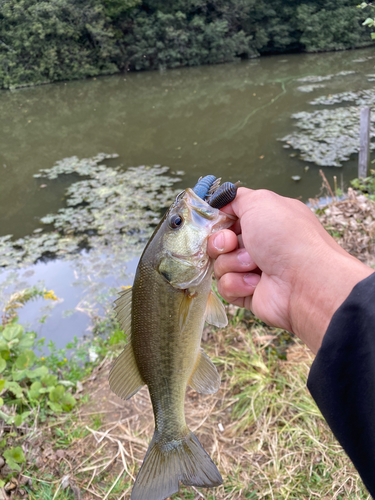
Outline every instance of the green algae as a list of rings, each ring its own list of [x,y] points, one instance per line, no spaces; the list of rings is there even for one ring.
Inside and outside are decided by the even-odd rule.
[[[34,177],[44,177],[53,181],[62,175],[72,175],[72,183],[65,192],[66,207],[53,214],[48,214],[40,220],[46,229],[39,228],[31,235],[15,240],[9,234],[0,238],[0,267],[13,267],[29,265],[46,257],[66,257],[73,258],[78,255],[83,248],[92,249],[102,254],[110,247],[112,253],[135,254],[141,250],[150,236],[161,215],[161,211],[169,206],[177,193],[173,185],[181,179],[176,175],[167,175],[170,169],[159,165],[132,167],[125,171],[118,167],[105,166],[102,161],[118,157],[115,155],[100,154],[92,158],[82,159],[75,157],[65,158],[49,169],[40,170]],[[76,181],[77,176],[85,179]]]

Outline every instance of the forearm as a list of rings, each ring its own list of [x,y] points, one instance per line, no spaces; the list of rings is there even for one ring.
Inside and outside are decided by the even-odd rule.
[[[318,257],[316,264],[312,263],[307,264],[308,268],[307,272],[313,276],[304,276],[302,268],[299,275],[302,279],[297,280],[296,288],[291,292],[290,309],[290,314],[292,331],[307,344],[315,354],[320,348],[324,335],[335,312],[347,298],[356,284],[371,275],[375,271],[348,254],[329,249],[326,255]]]

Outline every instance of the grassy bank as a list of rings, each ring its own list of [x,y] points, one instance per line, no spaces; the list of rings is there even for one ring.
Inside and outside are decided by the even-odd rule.
[[[193,488],[183,488],[174,498],[245,499],[369,498],[354,468],[336,441],[306,389],[306,381],[312,357],[306,348],[283,331],[267,328],[252,317],[244,318],[241,311],[236,311],[227,330],[207,330],[205,348],[218,367],[222,377],[222,384],[218,393],[207,397],[189,390],[186,401],[187,422],[217,464],[225,483],[215,490],[200,490]],[[21,440],[28,451],[28,460],[16,479],[32,478],[32,490],[26,486],[31,498],[71,499],[84,498],[129,498],[134,479],[142,462],[153,432],[152,410],[146,388],[129,401],[124,402],[108,391],[107,377],[112,356],[111,352],[83,383],[83,395],[79,407],[68,414],[53,417],[35,427],[31,436],[21,436]]]
[[[353,466],[333,436],[306,388],[306,381],[313,358],[306,347],[285,331],[267,327],[250,313],[232,306],[227,306],[230,323],[226,329],[204,328],[203,346],[221,372],[222,384],[217,394],[206,396],[189,390],[186,399],[186,414],[188,423],[218,466],[224,481],[223,486],[210,490],[182,487],[175,499],[250,499],[254,500],[370,498]],[[14,297],[4,314],[0,336],[12,344],[5,355],[4,343],[0,344],[1,358],[7,362],[0,365],[0,378],[6,379],[8,385],[0,388],[0,410],[9,417],[0,419],[0,455],[6,463],[1,469],[0,485],[22,497],[28,495],[32,499],[109,499],[130,498],[131,489],[153,433],[153,417],[147,389],[143,389],[129,401],[124,402],[108,390],[108,374],[111,363],[125,345],[124,335],[111,322],[101,336],[95,335],[88,345],[70,345],[71,352],[54,350],[50,356],[29,354],[37,346],[35,337],[17,326],[16,311],[23,301],[32,299],[32,295]],[[351,253],[370,265],[374,265],[375,203],[372,199],[374,174],[358,185],[365,194],[349,190],[347,198],[341,201],[331,189],[332,203],[324,207],[316,205],[316,213],[329,232]],[[98,358],[93,362],[86,357],[88,347],[93,348]],[[46,300],[53,300],[53,292],[33,291],[43,293]],[[0,490],[1,500],[11,498],[4,489]]]

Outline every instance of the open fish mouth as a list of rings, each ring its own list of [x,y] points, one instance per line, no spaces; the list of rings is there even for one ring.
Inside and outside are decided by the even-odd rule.
[[[202,200],[191,188],[187,188],[184,193],[184,199],[187,205],[189,206],[192,220],[196,225],[201,226],[205,225],[210,226],[212,232],[221,229],[221,219],[217,216],[220,212],[220,208],[210,206],[207,201]],[[225,214],[225,217],[229,219],[237,220],[237,218],[228,214]]]

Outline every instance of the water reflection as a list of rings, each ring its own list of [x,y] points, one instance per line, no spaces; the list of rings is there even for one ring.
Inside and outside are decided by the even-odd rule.
[[[112,305],[121,286],[127,286],[132,284],[139,256],[131,258],[127,261],[126,266],[121,265],[121,272],[113,272],[113,267],[110,262],[113,256],[109,255],[96,256],[95,260],[88,254],[83,251],[81,257],[72,261],[64,260],[52,260],[45,262],[39,262],[33,266],[14,271],[8,270],[0,273],[0,305],[10,294],[36,285],[40,288],[53,289],[59,300],[58,302],[47,302],[42,298],[38,298],[29,302],[23,307],[18,310],[20,323],[30,330],[37,332],[39,338],[45,337],[47,341],[52,340],[58,348],[62,348],[75,337],[91,333],[93,315],[102,316]],[[108,269],[104,274],[103,268]]]

